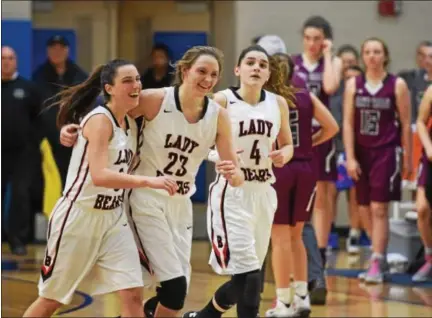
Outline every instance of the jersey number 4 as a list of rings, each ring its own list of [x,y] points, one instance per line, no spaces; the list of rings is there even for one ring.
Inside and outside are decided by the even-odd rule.
[[[250,156],[251,159],[255,159],[255,164],[258,165],[259,165],[261,157],[260,151],[258,147],[258,144],[259,140],[255,140],[252,147],[251,151]]]
[[[186,175],[187,171],[185,167],[188,161],[188,157],[182,155],[178,155],[178,154],[174,152],[171,152],[167,154],[170,161],[164,169],[163,172],[168,175],[173,175],[180,177]],[[180,163],[180,168],[178,169],[174,172],[172,170],[173,166],[177,163],[178,160]]]

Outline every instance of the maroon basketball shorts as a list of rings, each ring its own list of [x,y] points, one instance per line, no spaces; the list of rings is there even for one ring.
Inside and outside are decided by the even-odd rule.
[[[392,201],[399,201],[401,198],[401,188],[402,152],[399,146],[391,145],[386,147],[372,148],[357,146],[356,151],[356,157],[361,169],[361,174],[359,179],[356,183],[357,200],[359,205],[369,205],[371,201],[385,203]]]
[[[331,181],[335,182],[337,179],[337,170],[336,163],[337,159],[336,148],[334,141],[330,140],[314,147],[314,159],[317,181]]]
[[[311,214],[314,204],[316,181],[316,176],[314,168],[314,163],[312,160],[308,161],[293,160],[281,168],[272,168],[276,177],[276,181],[273,185],[276,191],[278,200],[278,206],[275,215],[274,224],[285,224],[294,225],[298,222],[305,222],[310,220]]]

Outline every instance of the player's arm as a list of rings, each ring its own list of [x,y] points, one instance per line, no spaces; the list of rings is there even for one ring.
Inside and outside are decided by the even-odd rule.
[[[416,123],[416,127],[418,135],[420,139],[425,150],[426,155],[429,161],[432,161],[432,142],[431,137],[429,134],[427,125],[430,118],[430,114],[432,113],[432,84],[426,91],[423,97],[419,107],[419,111]]]
[[[343,140],[346,154],[347,158],[347,172],[354,180],[358,180],[361,172],[360,167],[355,157],[354,142],[355,142],[354,133],[354,117],[355,113],[354,104],[354,98],[356,87],[355,76],[347,81],[344,94],[343,107]]]
[[[227,99],[225,95],[223,93],[219,92],[218,92],[214,94],[212,99],[225,109],[227,104]],[[214,147],[210,149],[206,160],[216,163],[220,161],[220,157],[219,154],[215,148]]]
[[[310,92],[310,96],[312,100],[314,113],[314,118],[320,123],[321,129],[316,132],[312,137],[312,145],[315,146],[320,144],[328,140],[336,135],[339,131],[339,127],[334,117],[323,103],[314,95]]]
[[[323,55],[324,59],[323,84],[323,89],[326,94],[331,95],[335,93],[339,87],[341,79],[341,73],[342,63],[340,58],[332,56],[332,41],[328,39],[324,43]]]
[[[410,94],[406,82],[401,78],[397,78],[396,83],[396,107],[397,107],[400,119],[402,136],[402,143],[404,150],[404,172],[410,175],[412,168],[412,142],[411,119],[411,103]]]
[[[161,88],[156,89],[145,89],[140,92],[139,102],[138,106],[128,112],[128,114],[133,118],[137,118],[143,115],[145,119],[149,121],[155,118],[159,112],[165,95],[165,89]]]
[[[277,96],[278,105],[280,110],[280,129],[277,137],[277,141],[278,149],[270,152],[269,156],[272,160],[274,165],[277,167],[283,167],[292,158],[294,153],[294,149],[292,135],[289,123],[289,115],[288,106],[286,100],[281,96]]]
[[[89,171],[93,182],[95,186],[118,189],[125,189],[143,187],[149,187],[167,190],[170,194],[174,194],[177,190],[177,186],[175,181],[164,177],[150,177],[130,175],[125,172],[114,171],[108,167],[108,151],[109,143],[113,133],[113,126],[110,120],[104,114],[97,114],[88,119],[83,128],[83,136],[87,139],[88,143],[87,149],[88,153]]]
[[[231,123],[226,109],[220,108],[217,125],[216,148],[219,154],[221,161],[218,162],[217,167],[218,171],[227,179],[232,186],[240,186],[244,181],[244,176],[241,170],[240,170],[233,142]]]

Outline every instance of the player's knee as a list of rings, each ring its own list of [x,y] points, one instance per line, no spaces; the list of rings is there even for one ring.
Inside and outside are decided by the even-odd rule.
[[[373,202],[371,203],[371,207],[372,217],[375,219],[381,219],[388,218],[388,203],[382,202]]]
[[[61,304],[59,301],[41,296],[40,295],[36,301],[38,304],[40,306],[44,308],[48,311],[53,313],[62,306],[62,302]]]
[[[161,288],[159,292],[158,291],[158,296],[160,304],[169,309],[174,310],[180,310],[183,308],[186,296],[187,290],[187,281],[185,276],[181,276],[167,281],[161,282]]]

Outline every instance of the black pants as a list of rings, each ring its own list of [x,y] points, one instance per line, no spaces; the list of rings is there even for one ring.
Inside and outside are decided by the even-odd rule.
[[[30,194],[30,188],[33,172],[33,165],[32,158],[34,154],[33,149],[28,148],[21,150],[15,150],[11,151],[6,149],[2,151],[2,225],[8,241],[12,244],[19,242],[27,242],[30,237],[32,220],[32,214]]]

